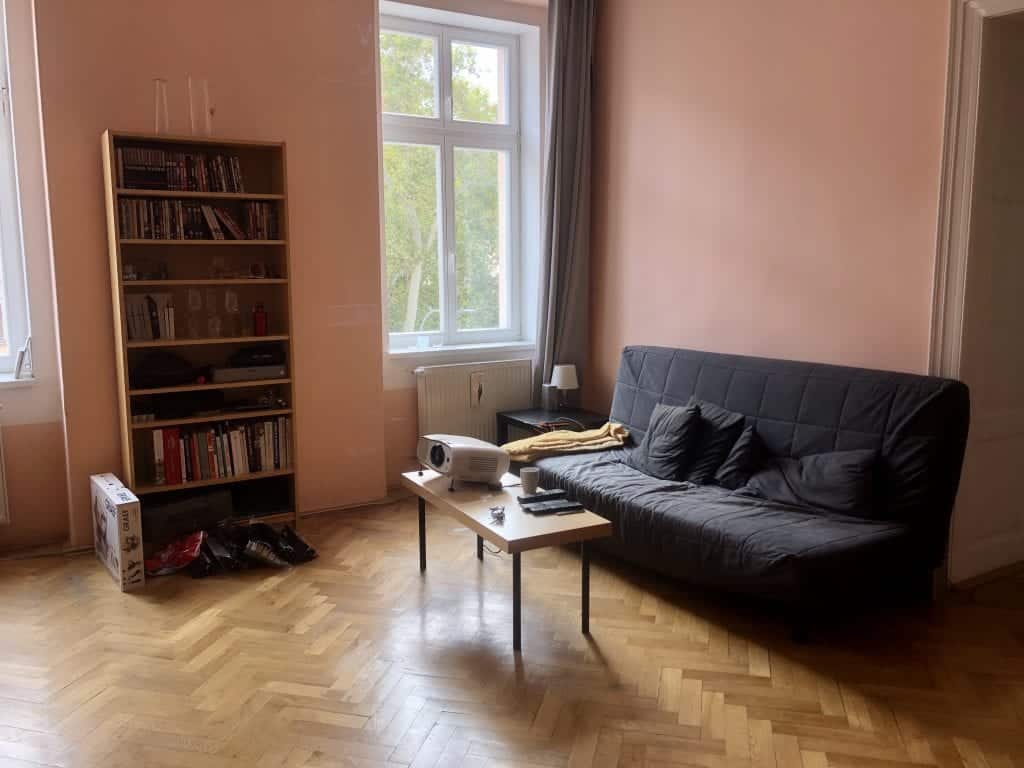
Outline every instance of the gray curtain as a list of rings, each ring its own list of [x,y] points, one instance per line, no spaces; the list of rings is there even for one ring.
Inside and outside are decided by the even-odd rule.
[[[589,300],[592,67],[596,9],[596,0],[549,0],[548,105],[544,216],[544,240],[541,254],[538,347],[534,376],[535,396],[539,397],[542,384],[549,381],[553,364],[575,363],[582,384],[586,376],[589,336]]]

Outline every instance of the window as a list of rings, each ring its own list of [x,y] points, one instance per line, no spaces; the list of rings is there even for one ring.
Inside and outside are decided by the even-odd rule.
[[[380,37],[381,102],[383,134],[383,208],[387,330],[391,352],[524,340],[530,320],[525,319],[523,204],[520,38],[517,34],[435,23],[425,20],[382,15]]]
[[[0,13],[0,106],[0,116],[0,373],[9,373],[14,370],[17,354],[27,338],[28,328],[24,262],[21,245],[20,210],[16,174],[8,72],[8,62],[3,14]]]

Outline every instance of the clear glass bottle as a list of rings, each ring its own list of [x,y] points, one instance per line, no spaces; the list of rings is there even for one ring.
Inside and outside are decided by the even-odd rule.
[[[208,338],[219,338],[222,334],[222,319],[219,310],[219,303],[216,289],[212,288],[208,288],[206,292],[207,324],[207,334]]]
[[[190,288],[187,292],[187,314],[186,321],[188,338],[193,339],[200,338],[201,333],[202,313],[203,304],[201,291],[197,288]]]
[[[225,315],[223,331],[226,336],[231,337],[237,337],[242,335],[242,321],[240,313],[238,291],[229,288],[225,290],[224,297],[224,305]]]

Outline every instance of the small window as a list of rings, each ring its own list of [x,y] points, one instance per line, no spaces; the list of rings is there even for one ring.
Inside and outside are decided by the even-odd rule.
[[[14,369],[18,353],[28,337],[28,325],[24,262],[21,243],[20,208],[17,183],[10,96],[6,30],[2,14],[0,14],[0,105],[2,109],[0,116],[0,373],[11,373]]]
[[[453,41],[451,46],[452,64],[452,90],[453,116],[454,120],[497,124],[508,124],[508,49],[504,47]]]
[[[380,38],[381,77],[384,84],[382,106],[383,112],[392,114],[427,117],[438,117],[438,107],[437,39],[429,36],[392,31],[382,31]]]
[[[382,16],[380,38],[381,97],[383,136],[383,213],[387,327],[390,351],[524,340],[521,176],[522,127],[519,122],[519,40],[517,35],[479,29],[469,29],[391,16]]]

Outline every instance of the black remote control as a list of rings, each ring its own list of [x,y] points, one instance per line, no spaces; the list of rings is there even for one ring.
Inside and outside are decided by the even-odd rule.
[[[560,499],[551,501],[539,502],[525,505],[521,508],[525,511],[535,515],[553,515],[568,511],[582,510],[582,503]]]
[[[558,489],[539,491],[535,494],[519,496],[517,499],[520,505],[532,503],[562,499],[566,497],[566,490]]]

